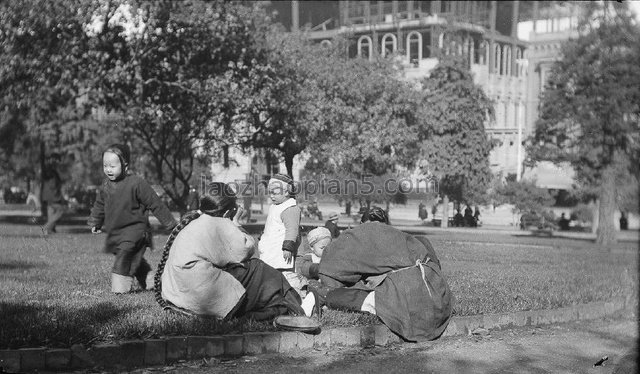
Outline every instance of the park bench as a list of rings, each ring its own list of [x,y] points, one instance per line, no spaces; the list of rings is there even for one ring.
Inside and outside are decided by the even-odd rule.
[[[528,214],[522,216],[520,222],[520,230],[529,230],[536,235],[540,234],[545,235],[553,235],[553,232],[558,229],[557,225],[555,223],[545,219],[543,216],[533,215]]]

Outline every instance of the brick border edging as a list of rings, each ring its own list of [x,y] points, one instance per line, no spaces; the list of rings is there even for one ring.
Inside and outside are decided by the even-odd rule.
[[[0,350],[0,368],[10,372],[18,372],[40,370],[61,370],[95,368],[114,368],[118,369],[171,364],[183,360],[227,356],[254,355],[268,353],[279,353],[316,348],[331,348],[335,347],[385,345],[402,341],[399,337],[393,333],[384,325],[374,325],[358,327],[325,329],[316,335],[288,331],[266,332],[255,332],[233,335],[211,336],[175,336],[158,339],[124,341],[116,344],[99,344],[87,349],[80,345],[75,345],[68,349],[29,348],[14,350]],[[599,318],[616,315],[630,307],[623,298],[605,302],[596,302],[549,310],[540,310],[461,317],[454,316],[442,336],[467,335],[477,328],[498,329],[520,326],[533,326]]]

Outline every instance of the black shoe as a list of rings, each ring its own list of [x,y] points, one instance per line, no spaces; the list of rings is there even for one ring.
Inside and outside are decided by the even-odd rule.
[[[134,275],[139,284],[142,289],[143,290],[147,290],[147,281],[146,283],[148,273],[152,270],[151,267],[146,260],[143,260],[139,267]]]

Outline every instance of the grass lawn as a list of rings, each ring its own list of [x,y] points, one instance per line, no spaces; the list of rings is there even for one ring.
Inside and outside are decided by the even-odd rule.
[[[166,313],[156,304],[152,291],[126,295],[110,294],[110,272],[113,256],[101,252],[104,236],[85,233],[61,233],[43,239],[37,226],[2,224],[0,228],[0,349],[44,346],[49,347],[66,347],[79,343],[87,345],[104,342],[175,335],[212,335],[234,332],[271,330],[272,326],[266,323],[243,324],[237,321],[221,322]],[[637,302],[638,280],[638,243],[624,243],[609,251],[605,251],[586,241],[551,238],[517,237],[502,235],[439,233],[429,236],[440,258],[456,301],[458,315],[467,315],[553,308],[632,295]],[[377,322],[376,316],[328,310],[320,321],[326,326],[371,324]],[[157,250],[147,255],[154,268],[159,260],[161,248],[167,236],[157,235],[154,239]]]

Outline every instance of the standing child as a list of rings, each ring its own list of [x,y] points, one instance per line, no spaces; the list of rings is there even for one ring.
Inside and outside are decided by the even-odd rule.
[[[276,174],[268,181],[268,192],[272,203],[269,208],[263,233],[258,245],[260,259],[267,264],[276,269],[280,270],[292,287],[304,297],[302,290],[306,287],[306,280],[294,271],[295,259],[300,241],[299,229],[301,216],[301,211],[295,200],[293,180],[289,176],[282,174]]]
[[[113,293],[126,293],[134,290],[134,276],[143,289],[147,287],[146,279],[151,267],[144,258],[144,253],[151,240],[150,228],[147,211],[151,210],[164,226],[171,229],[177,224],[170,211],[162,202],[155,192],[145,180],[138,176],[127,174],[130,160],[130,151],[126,145],[112,144],[103,154],[103,170],[106,178],[94,204],[88,223],[93,233],[107,232],[105,251],[116,255],[112,270],[111,289]]]

